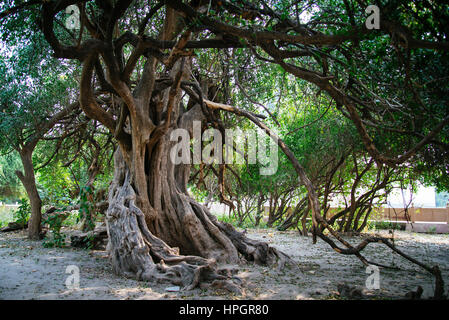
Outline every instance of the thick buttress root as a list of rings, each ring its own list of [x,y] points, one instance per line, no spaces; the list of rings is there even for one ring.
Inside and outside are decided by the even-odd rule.
[[[227,277],[217,273],[214,260],[195,256],[187,256],[179,255],[178,250],[169,247],[165,242],[151,234],[146,225],[143,213],[135,204],[135,194],[129,181],[129,174],[126,175],[122,186],[112,186],[110,193],[110,203],[106,217],[109,239],[108,247],[114,271],[118,274],[141,280],[160,282],[169,282],[183,287],[188,290],[194,288],[202,281],[227,280]]]
[[[110,189],[109,200],[109,206],[106,216],[107,227],[109,238],[108,249],[115,273],[140,280],[155,282],[169,282],[183,287],[186,291],[208,283],[215,287],[223,288],[235,293],[241,293],[241,287],[242,281],[223,270],[218,270],[215,259],[179,254],[179,249],[170,247],[162,240],[151,233],[146,224],[144,213],[135,205],[136,195],[130,182],[130,176],[128,172],[120,179],[115,179]],[[282,266],[291,259],[265,243],[248,239],[241,233],[235,230],[232,226],[220,223],[214,216],[204,210],[202,206],[191,200],[195,213],[206,214],[202,219],[207,218],[229,237],[231,241],[246,260],[253,261],[260,264],[273,264],[277,262]]]
[[[250,261],[260,265],[266,265],[270,266],[277,265],[278,269],[282,269],[285,265],[289,265],[295,267],[296,263],[287,255],[280,251],[268,245],[267,243],[247,238],[244,233],[236,230],[231,224],[218,221],[216,217],[210,213],[207,209],[191,199],[190,201],[195,212],[201,212],[206,215],[209,220],[221,230],[231,241],[238,251],[246,261]]]

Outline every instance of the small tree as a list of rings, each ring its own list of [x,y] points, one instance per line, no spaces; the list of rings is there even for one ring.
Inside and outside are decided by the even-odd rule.
[[[33,162],[33,153],[38,143],[59,121],[68,116],[78,107],[78,103],[70,103],[75,92],[71,89],[75,82],[66,75],[72,71],[56,60],[51,58],[46,51],[48,47],[42,36],[33,33],[31,28],[32,39],[31,43],[26,41],[4,50],[0,63],[1,72],[4,76],[0,80],[0,146],[5,154],[14,150],[18,152],[24,170],[17,170],[16,174],[22,183],[30,200],[31,209],[32,213],[28,227],[28,235],[30,239],[39,239],[41,223],[41,210],[42,202],[36,186],[35,172]]]

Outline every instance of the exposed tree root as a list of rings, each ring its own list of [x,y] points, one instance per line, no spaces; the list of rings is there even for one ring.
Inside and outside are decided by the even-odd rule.
[[[326,224],[326,229],[328,229],[334,237],[348,248],[341,248],[336,245],[334,241],[321,232],[317,235],[323,240],[331,246],[337,253],[348,255],[355,255],[366,265],[376,265],[382,267],[387,267],[374,262],[369,261],[360,253],[368,244],[377,242],[382,243],[389,247],[393,251],[397,253],[407,260],[419,266],[431,274],[435,277],[435,286],[433,299],[446,299],[444,292],[444,282],[438,265],[431,267],[406,254],[395,246],[389,239],[381,237],[368,237],[355,247],[351,245],[346,241],[334,230],[330,226]]]
[[[223,289],[236,293],[242,293],[242,281],[234,276],[229,271],[217,269],[216,259],[207,258],[189,255],[181,255],[178,248],[173,248],[156,236],[148,229],[144,214],[135,204],[136,196],[130,182],[130,176],[127,171],[122,182],[117,178],[111,186],[109,197],[109,208],[106,215],[106,221],[109,238],[108,249],[115,273],[140,280],[159,282],[168,282],[181,286],[186,290],[190,290],[201,284]],[[190,199],[196,213],[206,215],[198,218],[203,220],[206,218],[229,237],[246,259],[257,263],[270,264],[281,261],[280,265],[284,266],[286,261],[292,261],[287,256],[264,243],[248,239],[242,234],[233,229],[232,226],[222,224],[199,204]]]
[[[277,143],[292,164],[299,177],[301,182],[306,188],[308,192],[309,204],[311,208],[313,225],[312,229],[313,241],[315,244],[317,236],[324,240],[337,252],[343,254],[352,254],[356,256],[366,265],[373,264],[378,266],[385,267],[374,262],[370,262],[359,253],[370,243],[375,242],[380,242],[385,244],[392,250],[411,262],[419,266],[432,274],[435,278],[435,284],[434,299],[445,299],[444,290],[444,282],[442,278],[440,268],[436,265],[431,267],[422,263],[406,254],[393,245],[388,239],[379,237],[373,237],[365,239],[362,243],[355,247],[342,238],[338,232],[333,229],[331,225],[322,217],[318,197],[314,185],[307,176],[304,169],[294,155],[290,149],[277,135],[255,116],[243,110],[230,106],[217,106],[221,109],[243,116],[247,118],[267,133],[273,141]],[[344,245],[347,249],[339,248],[332,239],[322,233],[326,228],[338,241]],[[207,101],[203,102],[207,105]]]
[[[93,230],[86,232],[81,232],[74,234],[70,236],[71,242],[72,247],[97,249],[104,248],[104,241],[107,240],[107,232],[106,227],[100,227]]]
[[[200,211],[204,213],[211,222],[219,228],[232,242],[235,247],[245,260],[261,265],[266,265],[270,266],[277,265],[277,269],[282,269],[287,265],[295,267],[297,264],[287,255],[277,249],[270,246],[265,242],[250,239],[242,232],[237,231],[231,224],[220,221],[204,207],[192,199],[190,201],[195,209],[195,211]]]
[[[135,193],[131,186],[128,172],[121,186],[113,186],[110,191],[109,206],[107,211],[106,220],[109,238],[108,249],[111,258],[114,271],[118,274],[133,278],[158,282],[167,281],[182,286],[186,289],[191,289],[197,286],[203,278],[226,279],[214,272],[215,261],[194,256],[181,256],[176,249],[171,248],[161,240],[151,234],[146,225],[143,213],[135,204]]]

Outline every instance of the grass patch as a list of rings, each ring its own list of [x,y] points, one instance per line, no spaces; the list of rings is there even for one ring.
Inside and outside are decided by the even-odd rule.
[[[374,221],[369,224],[369,229],[372,230],[405,230],[405,224],[392,222],[378,221]]]

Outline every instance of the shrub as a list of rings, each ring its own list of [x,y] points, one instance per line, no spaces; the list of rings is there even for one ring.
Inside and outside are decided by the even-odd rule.
[[[64,247],[65,243],[66,235],[61,233],[61,228],[64,220],[67,218],[68,214],[61,214],[57,211],[42,222],[49,225],[50,232],[50,236],[46,235],[43,244],[44,247]]]

